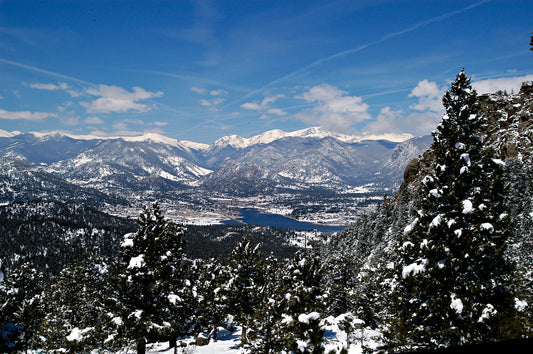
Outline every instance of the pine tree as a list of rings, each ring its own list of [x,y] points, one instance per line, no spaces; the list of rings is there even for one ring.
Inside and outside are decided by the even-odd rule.
[[[284,280],[284,269],[285,263],[279,263],[278,260],[271,256],[265,260],[265,283],[261,291],[260,296],[261,301],[253,318],[253,329],[250,335],[250,348],[252,353],[277,353],[282,352],[285,348],[283,317],[283,315],[287,310],[287,300],[285,297],[288,287],[288,283]]]
[[[245,235],[233,250],[229,260],[229,279],[225,287],[228,301],[228,312],[234,315],[236,320],[242,324],[242,332],[241,345],[245,347],[248,343],[247,332],[253,322],[253,316],[259,306],[260,300],[260,292],[264,283],[264,261],[260,254],[260,244],[253,247],[247,235]]]
[[[198,271],[197,287],[198,299],[198,320],[201,326],[210,332],[214,341],[217,341],[217,328],[222,325],[227,314],[227,309],[228,305],[223,290],[224,283],[228,280],[226,276],[228,273],[224,266],[214,259],[212,259],[201,265]]]
[[[119,300],[118,305],[122,306],[121,329],[124,337],[137,343],[137,353],[145,353],[147,342],[157,340],[176,332],[175,323],[168,322],[176,319],[175,314],[170,310],[176,297],[176,286],[181,286],[184,279],[180,279],[183,254],[185,228],[169,223],[164,217],[158,203],[154,203],[151,207],[144,207],[138,219],[139,227],[136,233],[125,235],[120,250],[121,260],[118,266]]]
[[[0,326],[3,326],[3,334],[9,334],[9,342],[16,347],[25,350],[37,348],[40,341],[38,334],[39,325],[45,313],[44,308],[44,299],[43,292],[44,282],[43,275],[27,262],[22,261],[20,266],[8,273],[4,275],[4,279],[0,286],[0,313],[3,317],[0,321]]]
[[[447,112],[433,134],[434,140],[431,149],[435,157],[435,170],[433,175],[426,176],[423,181],[422,198],[414,222],[407,226],[398,246],[399,261],[396,269],[393,316],[397,317],[390,325],[392,344],[407,347],[433,347],[458,345],[506,338],[509,334],[507,326],[513,316],[512,297],[508,290],[507,282],[511,269],[504,256],[506,241],[508,236],[507,221],[503,200],[502,161],[493,158],[492,151],[484,149],[481,131],[485,122],[478,114],[477,95],[463,69],[442,99]]]
[[[328,276],[325,283],[325,288],[328,292],[327,301],[327,307],[329,315],[337,316],[355,310],[356,300],[354,295],[356,267],[355,257],[344,250],[340,250],[329,257],[326,264],[328,272]]]
[[[59,275],[46,287],[47,312],[42,324],[40,334],[46,338],[45,347],[50,350],[64,348],[73,351],[96,349],[110,349],[110,340],[115,335],[112,320],[108,315],[106,301],[114,296],[113,289],[109,285],[107,280],[108,268],[107,260],[96,257],[76,262],[65,267]]]
[[[314,250],[304,250],[296,253],[293,258],[287,265],[282,279],[285,303],[283,310],[281,324],[281,332],[283,336],[284,350],[295,352],[312,353],[320,353],[324,352],[323,342],[324,331],[321,320],[325,317],[323,310],[325,306],[323,283],[323,277],[319,253]]]

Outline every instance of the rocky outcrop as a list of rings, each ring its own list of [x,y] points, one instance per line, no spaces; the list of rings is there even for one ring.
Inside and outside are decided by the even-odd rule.
[[[484,138],[487,147],[494,149],[495,157],[505,160],[511,158],[517,158],[529,164],[533,164],[533,82],[524,82],[518,94],[509,94],[502,92],[479,96],[480,114],[486,118],[486,123],[480,135]],[[414,159],[409,163],[404,171],[404,177],[396,198],[398,200],[405,198],[411,199],[423,177],[432,172],[434,160],[433,153],[430,147],[423,155]]]

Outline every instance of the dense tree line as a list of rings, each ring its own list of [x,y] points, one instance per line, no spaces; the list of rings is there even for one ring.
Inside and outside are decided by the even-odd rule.
[[[62,348],[68,351],[113,350],[131,345],[136,347],[138,353],[145,353],[147,342],[166,341],[175,347],[177,337],[206,332],[216,340],[217,330],[231,318],[243,327],[242,346],[263,353],[265,339],[269,353],[288,347],[296,347],[307,343],[314,353],[320,351],[323,334],[320,323],[322,307],[321,292],[320,260],[316,251],[299,252],[287,267],[273,257],[264,258],[260,244],[252,244],[247,236],[243,237],[226,260],[189,260],[184,253],[186,228],[166,221],[157,203],[149,207],[145,207],[139,217],[137,231],[125,235],[121,241],[118,259],[97,255],[68,265],[51,281],[45,281],[40,273],[26,263],[18,272],[7,272],[0,286],[1,314],[4,322],[2,351],[12,351],[42,348],[50,352]],[[263,317],[257,317],[269,310],[274,297],[280,301],[271,317],[278,325],[276,330],[265,337],[259,335],[264,327]],[[297,320],[301,315],[308,316],[302,321]]]

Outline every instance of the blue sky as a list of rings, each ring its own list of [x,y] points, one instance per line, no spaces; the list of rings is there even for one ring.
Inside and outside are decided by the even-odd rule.
[[[0,129],[7,131],[64,131],[76,134],[127,135],[155,132],[178,139],[209,143],[224,135],[235,134],[248,137],[273,129],[289,131],[315,126],[334,131],[359,135],[401,134],[423,135],[433,130],[441,116],[441,95],[463,66],[478,91],[516,90],[522,80],[533,80],[533,52],[528,49],[533,26],[533,2],[513,0],[461,1],[448,0],[394,1],[365,0],[357,1],[252,1],[119,1],[44,1],[0,0]]]

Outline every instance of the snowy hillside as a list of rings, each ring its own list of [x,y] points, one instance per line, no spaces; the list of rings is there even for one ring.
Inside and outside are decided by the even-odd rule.
[[[315,127],[291,132],[273,130],[248,138],[232,135],[221,138],[210,145],[178,140],[151,133],[140,136],[124,137],[108,137],[82,136],[55,132],[23,134],[4,132],[0,135],[0,154],[14,158],[22,158],[38,166],[46,166],[47,171],[81,186],[91,186],[105,190],[147,190],[168,191],[184,187],[201,187],[210,191],[218,189],[227,193],[254,194],[275,188],[300,190],[311,187],[339,190],[349,187],[356,187],[378,181],[384,190],[397,188],[401,180],[402,170],[409,160],[419,155],[427,146],[427,139],[406,139],[410,136],[393,137],[389,140],[378,140],[378,136],[369,140],[364,137],[344,135],[330,132]],[[233,191],[232,186],[242,185]]]

